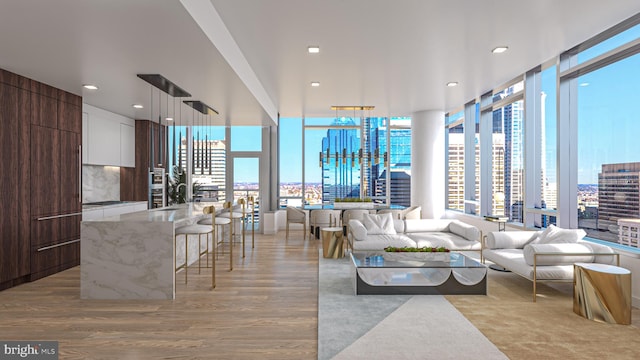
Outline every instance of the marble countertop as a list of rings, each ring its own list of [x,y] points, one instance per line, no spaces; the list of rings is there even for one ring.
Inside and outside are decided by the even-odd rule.
[[[193,203],[179,204],[166,207],[146,210],[107,217],[101,220],[97,220],[95,221],[110,222],[179,222],[196,219],[203,218],[206,216],[203,212],[204,207],[212,205],[216,206],[216,212],[220,212],[222,209],[222,205],[213,203],[203,202],[205,203]]]
[[[123,202],[112,204],[105,205],[85,204],[82,205],[82,209],[86,211],[87,210],[101,209],[118,207],[125,206],[129,206],[137,204],[147,204],[147,202],[145,201],[123,201]]]

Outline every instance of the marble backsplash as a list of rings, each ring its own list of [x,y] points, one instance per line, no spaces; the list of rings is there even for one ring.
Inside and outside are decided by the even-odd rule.
[[[114,200],[120,200],[120,167],[106,166],[82,165],[82,199],[83,203],[92,202]]]

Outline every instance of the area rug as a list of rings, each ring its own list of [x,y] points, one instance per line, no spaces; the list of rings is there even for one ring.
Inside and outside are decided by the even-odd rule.
[[[341,259],[324,259],[320,251],[319,257],[318,342],[318,359],[487,359],[506,359],[508,358],[442,296],[378,295],[367,295],[355,296],[353,288],[353,270],[348,257]]]

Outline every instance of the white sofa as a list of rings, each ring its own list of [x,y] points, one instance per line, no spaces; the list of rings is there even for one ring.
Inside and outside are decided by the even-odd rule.
[[[532,281],[533,285],[533,301],[536,302],[536,287],[537,281],[573,281],[573,264],[577,262],[593,262],[609,264],[619,264],[619,255],[611,248],[604,245],[582,240],[585,235],[584,231],[580,229],[561,229],[551,225],[544,231],[512,231],[490,232],[482,242],[482,259],[490,261]]]
[[[388,246],[399,247],[445,247],[451,250],[481,250],[480,231],[475,227],[454,219],[417,219],[401,220],[389,218],[393,225],[393,231],[371,231],[371,227],[366,226],[367,220],[350,219],[348,227],[349,231],[348,238],[350,248],[355,251],[372,251],[381,250]]]

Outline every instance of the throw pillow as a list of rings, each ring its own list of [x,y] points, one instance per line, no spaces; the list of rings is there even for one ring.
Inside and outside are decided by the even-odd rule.
[[[586,232],[581,229],[565,229],[559,228],[553,225],[549,225],[540,235],[536,240],[530,243],[545,244],[570,243],[575,243],[580,240],[586,236]]]
[[[393,235],[397,234],[395,230],[394,225],[393,218],[391,213],[384,214],[364,214],[363,219],[364,226],[367,230],[367,235],[376,235],[378,234]]]
[[[366,240],[367,232],[367,230],[361,221],[355,219],[351,219],[349,222],[349,227],[355,240],[357,241],[361,241]]]

